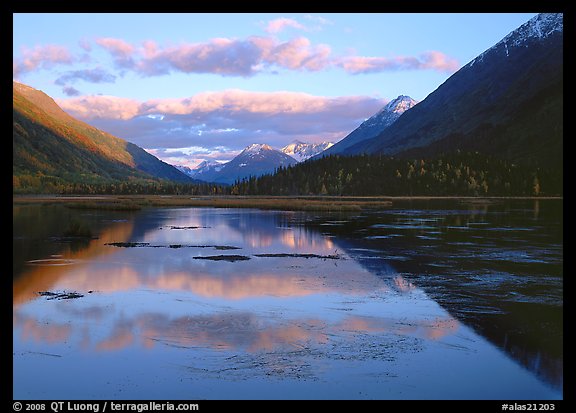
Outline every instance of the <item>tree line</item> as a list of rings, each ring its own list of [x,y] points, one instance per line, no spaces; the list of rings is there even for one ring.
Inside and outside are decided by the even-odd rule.
[[[332,155],[286,167],[280,167],[272,174],[238,180],[231,186],[212,183],[178,183],[166,180],[153,180],[134,178],[111,180],[96,179],[92,177],[80,176],[69,179],[47,175],[41,172],[13,175],[13,193],[90,194],[122,194],[211,195],[317,195],[344,196],[417,196],[421,195],[442,196],[553,196],[562,194],[562,170],[549,169],[519,164],[474,152],[457,152],[432,159],[406,159],[376,155],[339,156]]]
[[[529,196],[558,195],[562,194],[562,171],[546,169],[535,166],[522,165],[474,152],[457,152],[432,159],[406,159],[376,155],[366,155],[348,156],[330,155],[314,161],[309,161],[292,166],[278,168],[275,173],[258,177],[250,177],[234,183],[230,190],[231,194],[246,195],[287,195],[376,196],[380,195],[401,196],[431,195],[438,196]]]
[[[51,176],[38,173],[34,174],[27,174],[13,175],[13,194],[54,194],[69,195],[73,194],[90,195],[102,195],[106,194],[115,195],[151,195],[155,194],[166,195],[221,195],[230,193],[230,188],[224,185],[209,183],[181,183],[165,180],[150,180],[129,178],[125,180],[93,180],[80,178],[75,181],[65,180],[59,177]]]

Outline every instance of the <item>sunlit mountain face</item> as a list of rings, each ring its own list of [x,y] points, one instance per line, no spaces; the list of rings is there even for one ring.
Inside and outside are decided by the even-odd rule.
[[[172,166],[163,162],[136,145],[114,136],[78,120],[63,111],[52,98],[41,91],[17,82],[13,82],[13,161],[14,191],[25,190],[27,186],[32,186],[33,190],[38,191],[42,189],[40,184],[26,185],[35,177],[45,175],[65,183],[108,183],[131,179],[155,181],[162,179],[180,182],[193,182],[190,178]]]

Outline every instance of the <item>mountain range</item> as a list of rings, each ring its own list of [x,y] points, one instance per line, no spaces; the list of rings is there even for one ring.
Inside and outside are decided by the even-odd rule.
[[[184,166],[175,166],[182,172],[193,178],[201,181],[230,184],[250,176],[260,176],[264,174],[272,173],[280,166],[288,166],[307,160],[331,147],[334,143],[328,142],[316,143],[305,143],[297,140],[279,149],[275,149],[265,144],[253,144],[247,147],[238,155],[229,162],[203,161],[194,169]]]
[[[87,183],[104,183],[131,180],[193,182],[192,179],[172,166],[160,160],[136,145],[111,135],[76,119],[66,113],[45,93],[18,82],[13,82],[13,173],[15,184],[41,177],[68,183],[80,182]]]
[[[80,121],[67,114],[45,93],[13,81],[13,175],[15,188],[48,179],[64,182],[100,183],[134,181],[216,182],[230,184],[239,179],[271,173],[280,166],[290,166],[308,159],[334,154],[348,156],[359,154],[384,155],[410,159],[431,158],[453,152],[476,152],[520,164],[562,170],[563,162],[563,13],[542,13],[531,19],[456,72],[419,103],[407,96],[399,96],[337,143],[308,144],[296,141],[279,150],[263,144],[254,144],[244,149],[236,158],[226,163],[205,162],[193,170],[182,167],[176,168],[160,160],[139,147]]]
[[[273,173],[278,167],[282,166],[286,167],[298,163],[295,159],[288,155],[265,144],[252,144],[244,149],[243,151],[229,162],[217,164],[215,163],[202,162],[198,167],[191,171],[194,178],[209,182],[225,184],[231,184],[238,180],[252,176],[259,176],[269,173]]]
[[[406,112],[376,136],[357,141],[345,148],[345,154],[381,154],[411,157],[431,157],[456,150],[477,151],[509,160],[551,167],[561,167],[563,148],[563,15],[559,13],[544,13],[536,16],[512,32],[499,42],[456,72],[426,98]],[[360,133],[362,126],[348,136]],[[336,150],[343,145],[335,144],[331,151]]]

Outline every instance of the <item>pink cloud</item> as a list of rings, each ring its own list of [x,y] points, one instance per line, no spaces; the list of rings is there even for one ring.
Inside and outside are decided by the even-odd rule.
[[[222,160],[252,143],[266,143],[276,147],[281,147],[296,139],[312,142],[337,141],[359,125],[362,121],[382,108],[387,101],[367,96],[352,96],[330,97],[291,92],[254,92],[242,90],[226,90],[215,92],[206,92],[182,99],[159,99],[143,101],[107,96],[76,97],[57,100],[61,107],[75,117],[82,119],[101,129],[148,149],[184,148],[197,147],[209,148],[226,147],[217,159]],[[165,160],[181,156],[176,152],[163,151],[161,158]],[[207,159],[209,155],[199,154],[187,155],[196,159]]]
[[[265,29],[266,32],[274,34],[282,31],[286,28],[289,27],[300,30],[306,30],[306,27],[297,21],[293,19],[287,18],[282,17],[269,21]]]
[[[37,46],[32,49],[23,49],[22,53],[22,57],[13,61],[13,75],[16,77],[24,73],[36,70],[42,68],[46,69],[58,64],[64,64],[68,65],[72,64],[75,60],[67,48],[57,45],[46,45],[42,46]]]
[[[135,52],[135,47],[129,43],[121,39],[113,38],[100,38],[96,39],[96,43],[108,51],[113,57],[116,64],[120,67],[126,68],[132,66],[134,62],[133,60],[133,56]]]
[[[85,96],[69,99],[58,99],[57,102],[61,108],[79,118],[88,120],[101,118],[112,119],[117,119],[126,120],[131,119],[140,114],[140,103],[136,100],[125,98],[110,96]]]
[[[183,44],[178,46],[162,49],[152,42],[144,42],[143,53],[144,57],[138,62],[137,70],[146,75],[166,74],[173,70],[188,73],[213,73],[223,75],[230,75],[249,76],[255,73],[255,67],[261,62],[262,51],[259,46],[250,39],[244,40],[238,40],[223,38],[216,38],[204,43]]]
[[[422,67],[426,69],[431,69],[451,73],[456,72],[460,68],[460,64],[457,60],[446,55],[438,51],[430,51],[422,54]]]
[[[320,44],[314,47],[311,44],[310,40],[304,37],[299,37],[277,45],[266,56],[266,61],[273,64],[286,68],[294,70],[305,69],[312,71],[316,71],[324,69],[331,63],[329,58],[331,51],[329,46]]]
[[[91,52],[92,50],[92,46],[89,40],[84,38],[79,41],[79,46],[87,52]]]
[[[69,99],[60,99],[58,102],[62,108],[84,119],[104,118],[125,120],[138,116],[158,114],[169,115],[197,115],[217,112],[221,115],[233,116],[238,113],[261,115],[279,115],[288,116],[292,114],[312,114],[339,109],[357,115],[356,107],[362,107],[367,103],[376,110],[383,105],[383,100],[361,96],[325,97],[296,92],[255,92],[233,89],[215,92],[204,92],[184,99],[154,99],[143,102],[131,99],[111,96],[88,96]]]
[[[384,57],[375,57],[353,56],[341,58],[336,64],[341,67],[347,72],[353,74],[360,74],[399,70],[424,70],[428,69],[452,73],[459,69],[459,63],[454,59],[438,51],[430,51],[417,56],[400,56],[388,58]]]

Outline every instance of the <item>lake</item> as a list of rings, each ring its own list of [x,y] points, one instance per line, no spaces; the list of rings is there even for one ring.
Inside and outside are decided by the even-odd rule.
[[[390,208],[351,213],[263,211],[252,209],[180,208],[149,208],[133,212],[70,209],[60,205],[13,205],[13,399],[551,399],[563,398],[563,201],[547,200],[468,201],[395,201]],[[71,229],[88,229],[90,237],[76,237]]]

